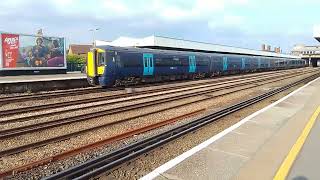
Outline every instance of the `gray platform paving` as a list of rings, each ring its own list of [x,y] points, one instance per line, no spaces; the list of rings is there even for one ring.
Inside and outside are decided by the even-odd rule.
[[[309,135],[304,144],[293,165],[288,176],[288,179],[297,180],[307,180],[320,179],[320,117],[318,117]]]
[[[62,80],[81,79],[86,79],[86,74],[79,72],[71,72],[66,74],[61,74],[43,75],[30,75],[12,76],[0,76],[0,84],[7,83],[11,83],[28,82],[45,81]]]
[[[221,180],[226,179],[242,179],[246,180],[251,179],[272,179],[293,145],[296,141],[312,114],[320,104],[320,78],[313,82],[313,83],[298,91],[281,102],[271,107],[255,116],[237,128],[181,162],[163,172],[156,171],[152,174],[160,174],[154,179],[217,179]],[[318,149],[311,147],[307,153],[316,153],[320,146],[317,146]],[[159,168],[164,170],[166,165],[174,163],[175,159]],[[316,134],[311,141],[318,140]],[[304,163],[310,167],[310,161]]]

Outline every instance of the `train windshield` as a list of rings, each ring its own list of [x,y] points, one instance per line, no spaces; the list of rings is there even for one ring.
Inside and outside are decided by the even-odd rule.
[[[105,57],[104,53],[97,53],[97,62],[98,66],[105,65],[106,64]]]

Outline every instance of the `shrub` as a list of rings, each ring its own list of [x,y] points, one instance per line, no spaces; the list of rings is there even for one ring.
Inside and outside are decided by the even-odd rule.
[[[71,63],[84,64],[86,63],[86,57],[81,55],[67,55],[67,63]]]

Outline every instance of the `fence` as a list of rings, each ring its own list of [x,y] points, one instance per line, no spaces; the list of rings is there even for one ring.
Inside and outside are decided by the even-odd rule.
[[[85,64],[83,63],[67,63],[67,70],[68,72],[73,71],[79,71],[84,72],[84,70]]]

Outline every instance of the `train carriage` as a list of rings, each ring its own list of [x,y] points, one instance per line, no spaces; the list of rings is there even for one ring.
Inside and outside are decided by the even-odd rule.
[[[159,50],[136,48],[124,48],[107,46],[105,47],[95,48],[90,52],[88,53],[87,72],[88,82],[93,85],[106,86],[114,86],[135,84],[143,82],[154,82],[181,79],[192,79],[201,78],[225,74],[233,74],[243,72],[251,72],[303,67],[304,65],[299,59],[295,59],[245,55],[217,53],[210,53],[179,51],[167,50]]]

